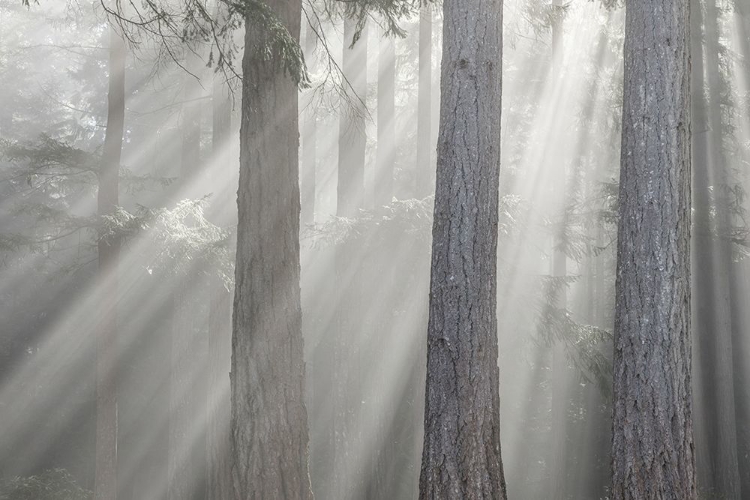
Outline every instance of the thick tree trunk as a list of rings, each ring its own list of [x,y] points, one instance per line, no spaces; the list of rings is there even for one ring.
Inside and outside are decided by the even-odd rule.
[[[497,231],[499,191],[502,48],[502,2],[485,5],[477,0],[446,0],[443,5],[444,19],[440,122],[433,236],[427,354],[427,380],[425,416],[425,435],[420,482],[420,499],[506,499],[506,490],[501,458],[499,421],[499,385],[497,323]]]
[[[693,443],[691,389],[690,290],[690,178],[689,5],[681,0],[628,0],[626,6],[624,97],[620,184],[614,356],[613,499],[696,499],[695,462]]]
[[[432,25],[432,4],[423,1],[420,6],[419,35],[418,88],[417,121],[417,154],[415,180],[415,197],[422,198],[433,193],[433,174],[432,153],[434,146],[432,142]]]
[[[247,18],[243,64],[241,140],[236,274],[233,323],[231,376],[231,415],[233,496],[237,499],[312,499],[308,469],[308,435],[307,412],[303,397],[305,372],[301,326],[299,224],[300,208],[298,152],[298,88],[275,56],[269,60],[260,50],[263,32],[252,28],[252,21]],[[269,2],[269,6],[295,39],[300,39],[301,0]]]
[[[390,205],[394,194],[394,174],[396,154],[395,97],[396,64],[395,43],[393,38],[382,35],[379,46],[378,63],[377,98],[377,126],[376,179],[374,188],[375,200],[375,207]]]
[[[116,478],[117,464],[117,318],[118,286],[117,271],[120,249],[119,237],[100,237],[98,243],[99,270],[98,277],[101,301],[100,320],[96,341],[96,398],[95,499],[100,500],[114,500],[117,495],[117,482]],[[125,66],[126,50],[124,40],[110,27],[108,110],[107,126],[102,156],[102,166],[99,174],[98,213],[100,217],[113,213],[119,203],[119,171],[124,128],[125,84]]]

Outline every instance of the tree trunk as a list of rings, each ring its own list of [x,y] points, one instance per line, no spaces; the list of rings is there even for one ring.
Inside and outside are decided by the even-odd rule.
[[[348,241],[336,247],[335,265],[336,281],[339,285],[336,306],[334,353],[333,422],[335,441],[333,476],[333,499],[360,498],[363,493],[361,489],[364,485],[362,450],[360,442],[362,400],[360,392],[362,376],[362,367],[359,362],[363,328],[359,317],[361,293],[359,288],[361,275],[359,267],[362,255],[359,243],[355,241]],[[337,201],[337,216],[351,218],[356,217],[364,206],[365,191],[364,179],[366,143],[365,118],[367,110],[364,105],[367,93],[367,27],[362,31],[360,39],[350,48],[356,28],[356,20],[346,17],[344,23],[344,45],[342,69],[355,94],[351,96],[353,108],[347,109],[347,103],[342,103],[339,125],[339,151]]]
[[[205,444],[203,430],[197,423],[205,407],[203,398],[206,393],[203,374],[207,345],[205,337],[198,335],[193,305],[197,296],[196,292],[198,270],[189,264],[189,268],[184,271],[176,270],[173,287],[173,318],[172,335],[169,416],[169,456],[168,499],[173,500],[187,500],[205,497],[203,486],[205,467]],[[181,163],[180,179],[177,184],[179,198],[188,198],[197,193],[201,151],[200,145],[201,131],[200,105],[194,101],[200,95],[202,87],[195,75],[200,75],[201,63],[196,53],[188,52],[186,64],[192,74],[184,74],[183,100],[180,129],[181,135]]]
[[[552,388],[551,418],[550,475],[548,482],[547,499],[552,500],[567,498],[566,490],[570,459],[567,455],[568,413],[569,400],[571,396],[569,380],[571,376],[565,349],[566,338],[554,339],[552,350],[551,384]],[[567,275],[567,256],[564,251],[567,226],[569,222],[566,216],[567,204],[567,166],[564,161],[557,161],[556,171],[553,176],[552,192],[555,199],[554,205],[559,222],[557,233],[553,235],[553,241],[551,273],[554,278],[565,279]],[[562,71],[563,43],[563,9],[561,0],[553,0],[550,6],[553,10],[552,35],[552,53],[551,76],[552,82],[559,82],[563,77]],[[556,294],[554,307],[561,309],[568,309],[567,285],[563,285]],[[557,144],[563,144],[565,137],[560,137]],[[559,150],[554,156],[562,157]],[[560,133],[565,135],[565,130],[561,128]]]
[[[366,142],[365,119],[366,110],[364,105],[367,95],[367,26],[363,29],[361,36],[354,47],[350,48],[356,29],[356,20],[346,17],[344,23],[344,44],[342,70],[351,87],[347,92],[353,92],[351,107],[342,102],[339,121],[337,215],[344,217],[355,217],[362,206],[364,195],[364,175]]]
[[[427,379],[425,417],[425,436],[420,479],[420,499],[506,499],[506,490],[500,451],[498,346],[496,301],[497,233],[499,189],[502,50],[502,1],[486,6],[477,0],[445,0],[443,7],[444,19],[440,122],[433,234],[427,353]]]
[[[719,61],[718,12],[714,1],[707,0],[706,5],[705,30],[705,49],[708,80],[708,101],[704,89],[702,52],[701,22],[702,14],[699,1],[693,2],[694,53],[692,78],[695,84],[693,88],[693,125],[695,132],[693,143],[694,184],[694,272],[696,343],[695,383],[696,393],[695,438],[699,489],[722,498],[740,498],[733,383],[732,334],[729,271],[731,264],[731,250],[725,237],[728,232],[728,208],[721,190],[726,185],[725,160],[722,152],[721,81]]]
[[[99,292],[101,299],[100,321],[96,342],[96,398],[95,499],[100,500],[114,500],[117,496],[117,358],[117,319],[118,285],[117,271],[120,249],[119,236],[101,237],[98,241],[98,269]],[[119,203],[119,171],[124,128],[125,84],[125,66],[126,50],[124,40],[110,27],[108,108],[107,125],[102,157],[102,166],[99,174],[98,205],[99,218],[114,213]]]
[[[311,88],[303,92],[303,103],[302,107],[304,122],[302,137],[301,173],[301,219],[303,224],[313,224],[315,220],[316,192],[317,122],[317,113],[313,101],[315,89]],[[315,28],[307,22],[305,38],[305,57],[309,68],[313,64],[318,35],[314,32],[320,27]]]
[[[695,462],[693,443],[691,389],[690,290],[690,86],[689,5],[681,0],[628,0],[626,6],[624,95],[620,185],[614,355],[614,402],[612,455],[614,499],[696,499]]]
[[[238,208],[237,252],[230,383],[231,389],[232,480],[234,498],[258,500],[271,499],[312,499],[308,469],[308,435],[307,412],[303,398],[305,373],[301,324],[299,223],[300,211],[299,177],[298,88],[276,56],[269,58],[256,48],[262,46],[262,32],[252,28],[252,20],[247,18],[243,70],[240,169]],[[301,0],[269,2],[269,6],[294,39],[299,40],[301,12]]]
[[[209,376],[207,442],[208,467],[207,492],[209,500],[226,500],[231,498],[229,414],[230,409],[229,392],[229,374],[231,358],[231,295],[223,281],[217,275],[210,278],[210,299],[208,329],[209,345]],[[219,161],[220,175],[228,173],[222,161],[224,150],[229,144],[231,132],[231,101],[227,93],[228,88],[218,75],[214,80],[213,101],[212,151],[214,161]],[[222,224],[220,217],[214,223]]]
[[[376,207],[390,205],[394,194],[394,174],[396,154],[395,97],[396,64],[395,43],[392,37],[381,35],[379,47],[378,64],[377,97],[377,125],[376,178],[374,189]]]
[[[431,126],[432,116],[432,5],[428,2],[421,2],[420,8],[419,31],[418,93],[417,116],[417,154],[415,180],[415,197],[421,199],[433,193],[433,182],[432,177],[434,168],[431,161],[433,148]]]

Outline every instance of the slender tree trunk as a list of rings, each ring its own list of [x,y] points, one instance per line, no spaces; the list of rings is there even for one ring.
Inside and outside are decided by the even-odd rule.
[[[277,499],[312,499],[308,469],[308,435],[307,412],[303,398],[305,369],[301,325],[299,224],[300,210],[299,177],[298,88],[276,56],[269,59],[261,50],[263,32],[252,28],[252,20],[247,18],[243,66],[241,140],[236,272],[230,381],[231,389],[232,480],[234,498],[254,500]],[[290,0],[286,2],[274,1],[267,4],[294,38],[300,40],[301,0]]]
[[[339,121],[337,215],[344,217],[356,217],[364,199],[364,174],[366,143],[365,118],[366,110],[364,106],[367,95],[367,26],[362,32],[360,38],[354,46],[350,48],[356,29],[356,20],[347,17],[344,22],[344,45],[342,70],[350,85],[353,92],[351,108],[342,102]]]
[[[445,0],[443,6],[444,20],[440,123],[433,235],[427,354],[427,380],[425,418],[425,435],[420,482],[420,499],[506,499],[506,491],[500,450],[498,345],[497,332],[497,232],[499,189],[502,52],[502,1],[486,5],[477,0]]]
[[[718,14],[715,1],[707,0],[706,5],[705,30],[705,61],[707,66],[708,100],[705,93],[703,77],[703,60],[698,60],[697,54],[703,54],[700,38],[702,13],[699,0],[693,3],[693,26],[697,33],[692,37],[696,56],[693,60],[693,127],[696,133],[693,142],[695,235],[693,239],[695,256],[694,260],[696,356],[695,371],[697,407],[695,420],[698,480],[700,489],[723,498],[740,498],[733,383],[732,335],[729,269],[731,262],[731,250],[725,237],[728,230],[728,208],[721,193],[725,183],[720,92],[721,83],[719,59]]]
[[[337,246],[335,260],[336,281],[339,285],[337,302],[334,350],[334,409],[333,422],[335,441],[333,476],[333,499],[360,498],[363,493],[363,450],[360,445],[362,367],[359,361],[363,330],[359,315],[361,308],[360,272],[359,265],[362,260],[359,243],[355,241],[350,241]],[[364,206],[365,193],[364,180],[366,141],[365,120],[366,110],[364,106],[367,92],[367,27],[362,31],[360,39],[350,48],[356,29],[356,19],[346,18],[344,22],[344,45],[342,69],[354,92],[350,109],[346,103],[342,103],[339,125],[339,151],[337,201],[337,216],[355,218]]]
[[[418,91],[417,118],[417,154],[415,180],[415,197],[422,198],[433,193],[433,184],[432,177],[434,168],[431,159],[434,146],[432,140],[432,6],[429,2],[421,2],[420,8],[419,31]]]
[[[564,499],[568,495],[566,490],[570,458],[567,456],[568,412],[569,400],[571,395],[568,381],[571,376],[565,349],[566,339],[555,339],[552,351],[552,371],[551,434],[552,444],[550,452],[550,474],[547,496],[548,500]],[[561,223],[553,239],[552,262],[552,276],[564,280],[567,276],[567,257],[565,250],[566,227],[569,222],[566,216],[567,204],[567,165],[561,160],[556,166],[557,170],[553,175],[552,191],[556,194],[555,207]],[[553,0],[550,6],[553,10],[552,37],[552,60],[551,77],[555,83],[563,77],[562,70],[563,44],[563,9],[561,0]],[[567,289],[565,284],[556,295],[555,300],[555,308],[568,309]],[[565,133],[564,128],[561,133]]]
[[[100,321],[96,342],[96,398],[95,499],[100,500],[114,500],[117,496],[117,358],[117,319],[118,285],[117,271],[120,249],[120,239],[116,237],[102,237],[98,241],[98,283],[101,300]],[[98,211],[100,217],[114,213],[119,203],[119,171],[124,128],[125,84],[125,66],[126,50],[124,40],[110,27],[108,110],[107,126],[102,156],[102,166],[99,174]]]
[[[313,101],[315,89],[308,89],[303,94],[302,107],[304,122],[302,137],[301,172],[301,219],[303,224],[313,224],[315,220],[316,192],[317,124],[317,113]],[[314,54],[317,44],[317,35],[314,27],[307,23],[305,37],[305,51],[306,61],[309,67],[314,59]]]
[[[197,347],[192,344],[194,326],[193,321],[190,289],[194,286],[193,280],[183,277],[176,277],[174,283],[172,293],[172,343],[170,353],[171,360],[170,365],[169,432],[168,495],[169,500],[191,499],[194,491],[197,469],[192,447],[195,437],[193,433],[195,416],[193,412],[196,395],[193,387],[195,365],[190,351]]]
[[[750,271],[745,261],[734,264],[734,269],[730,274],[732,304],[733,350],[733,358],[736,422],[747,422],[750,418],[750,398],[747,394],[746,386],[750,372],[750,365],[747,354],[749,345],[745,332],[747,323],[743,318],[746,307],[744,294],[747,290],[747,276]],[[734,5],[737,16],[737,38],[740,43],[740,54],[742,58],[744,69],[743,73],[746,90],[750,84],[750,3],[745,0],[734,0]],[[737,430],[737,450],[741,487],[741,492],[750,496],[750,429],[745,425],[738,425]],[[744,112],[746,116],[750,116],[750,100],[745,100]]]
[[[208,329],[209,345],[209,377],[207,439],[208,469],[207,490],[209,500],[226,500],[231,498],[230,452],[229,417],[230,406],[229,395],[229,373],[231,358],[231,293],[226,289],[226,285],[217,275],[210,278],[210,299]],[[224,150],[229,144],[231,132],[231,101],[227,93],[228,88],[221,77],[217,76],[214,80],[213,91],[212,149],[214,161],[219,161],[222,171],[217,173],[228,174],[221,160],[225,155]],[[221,224],[221,219],[214,222]]]
[[[695,462],[693,443],[691,389],[690,288],[690,86],[689,5],[682,0],[627,0],[626,7],[624,97],[620,184],[614,356],[613,499],[696,499]]]
[[[750,6],[746,0],[734,0],[735,10],[738,16],[738,39],[740,43],[741,55],[745,68],[745,79],[747,85],[750,85]],[[746,113],[750,111],[750,103],[747,103]]]
[[[198,270],[191,267],[183,271],[176,269],[173,288],[173,325],[172,329],[169,443],[169,500],[196,500],[205,496],[202,488],[205,460],[205,445],[203,431],[196,423],[205,409],[202,397],[206,392],[203,382],[203,371],[207,346],[205,337],[198,335],[193,307],[197,295],[196,291]],[[186,198],[197,192],[195,184],[199,174],[201,150],[200,146],[201,124],[200,105],[194,101],[201,93],[200,81],[193,75],[200,75],[201,63],[197,55],[189,52],[186,63],[192,74],[184,75],[183,103],[181,121],[181,164],[180,181],[177,185],[180,198]]]
[[[394,38],[382,35],[379,46],[378,63],[377,98],[377,142],[376,159],[375,206],[378,207],[390,204],[394,193],[394,176],[396,153],[395,100],[396,58]]]

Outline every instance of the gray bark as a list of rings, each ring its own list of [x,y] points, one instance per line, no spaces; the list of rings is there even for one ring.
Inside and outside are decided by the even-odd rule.
[[[444,19],[440,122],[433,234],[427,352],[427,377],[425,417],[425,434],[420,481],[420,499],[506,499],[506,492],[500,449],[496,263],[499,183],[502,55],[502,1],[486,5],[477,0],[446,0],[443,5]]]
[[[301,326],[299,225],[300,207],[298,154],[298,88],[276,56],[270,59],[255,48],[262,46],[262,31],[246,28],[243,70],[236,276],[233,323],[231,371],[230,375],[233,497],[238,500],[295,499],[312,499],[308,469],[308,435],[307,412],[303,398],[305,372]],[[269,6],[295,39],[300,40],[301,1],[269,2]],[[245,26],[253,26],[248,18]]]
[[[614,401],[612,455],[613,499],[696,499],[695,462],[693,443],[691,389],[690,290],[690,181],[689,4],[681,0],[628,0],[626,6],[624,92],[620,187],[614,354]]]
[[[101,299],[100,321],[96,341],[96,394],[95,499],[100,500],[111,500],[117,497],[117,436],[118,432],[117,413],[117,318],[118,286],[117,271],[120,249],[120,239],[116,236],[107,238],[101,237],[98,242],[98,270],[99,292]],[[124,40],[110,27],[108,109],[106,135],[102,155],[102,166],[99,174],[98,213],[99,217],[113,213],[119,203],[119,173],[124,127],[125,85],[125,66],[126,50]]]

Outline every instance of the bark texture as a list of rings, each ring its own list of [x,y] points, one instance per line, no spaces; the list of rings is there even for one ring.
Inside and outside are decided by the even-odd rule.
[[[623,123],[619,201],[619,218],[614,353],[614,401],[612,458],[614,499],[696,499],[696,489],[691,396],[690,282],[690,92],[689,4],[682,0],[627,0],[626,17]]]
[[[117,314],[118,292],[117,267],[120,253],[120,239],[116,236],[98,239],[98,266],[99,292],[101,299],[100,321],[96,342],[96,400],[95,499],[100,500],[114,500],[117,495],[117,357]],[[119,203],[119,172],[124,126],[125,84],[125,66],[126,50],[124,40],[110,27],[108,109],[107,124],[98,189],[98,213],[100,217],[113,213]]]
[[[443,5],[444,19],[440,122],[433,234],[427,350],[427,377],[425,417],[425,434],[420,481],[420,499],[506,499],[506,492],[501,457],[499,423],[499,384],[496,298],[497,294],[496,273],[499,175],[502,54],[502,1],[486,3],[476,0],[446,0]]]
[[[308,436],[307,413],[303,398],[304,379],[303,342],[301,327],[299,230],[300,202],[298,160],[298,88],[277,57],[268,58],[258,47],[262,47],[262,30],[246,29],[243,62],[242,105],[236,275],[233,323],[231,375],[231,414],[233,498],[238,500],[312,499],[308,469]],[[294,38],[300,40],[301,0],[271,1],[269,6]],[[245,26],[253,26],[249,18]]]

